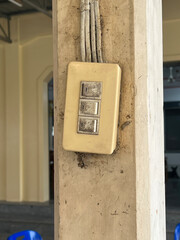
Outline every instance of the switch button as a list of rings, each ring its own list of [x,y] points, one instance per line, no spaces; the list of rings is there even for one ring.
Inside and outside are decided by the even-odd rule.
[[[89,81],[83,82],[82,80],[81,85],[81,94],[80,98],[88,98],[97,99],[101,99],[102,89],[102,83],[100,82],[87,82]]]
[[[78,122],[78,133],[87,134],[97,135],[99,130],[99,119],[97,118],[79,117]]]
[[[80,99],[79,114],[80,115],[87,115],[85,116],[89,115],[93,116],[96,115],[94,116],[99,116],[100,108],[100,101],[94,100],[90,100]]]

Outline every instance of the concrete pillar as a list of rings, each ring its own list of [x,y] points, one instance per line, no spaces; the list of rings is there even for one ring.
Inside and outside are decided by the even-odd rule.
[[[4,58],[5,58],[4,49],[3,47],[0,47],[0,89],[0,200],[5,200],[6,198],[6,170],[5,172],[6,166],[6,140],[5,142],[6,136],[6,130],[5,125],[6,127],[5,108],[5,72],[4,67],[5,69]]]
[[[64,151],[62,147],[63,117],[64,111],[67,65],[71,61],[80,61],[80,0],[65,0],[54,0],[54,49],[55,101],[55,235],[55,239],[72,240],[130,240],[166,240],[165,233],[164,177],[163,128],[163,103],[162,60],[162,26],[161,1],[153,0],[110,0],[100,0],[100,9],[102,17],[102,36],[104,61],[112,63],[118,63],[123,70],[120,107],[120,117],[117,147],[114,153],[110,156],[93,154],[80,154]],[[84,162],[85,167],[81,168],[79,162]]]
[[[6,83],[5,87],[6,91],[6,126],[6,201],[21,201],[23,196],[22,195],[22,187],[23,182],[22,177],[22,86],[20,72],[20,59],[19,48],[18,44],[14,44],[5,46],[5,73],[6,79],[5,83]]]

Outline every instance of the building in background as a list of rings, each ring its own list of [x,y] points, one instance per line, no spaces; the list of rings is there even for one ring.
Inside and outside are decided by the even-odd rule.
[[[172,1],[167,0],[163,0],[163,34],[164,56],[164,113],[165,145],[166,176],[166,199],[167,239],[169,240],[173,239],[173,232],[176,225],[179,221],[180,211],[180,126],[180,60],[180,47],[179,43],[180,35],[180,13],[178,10],[180,7],[180,3],[178,0]]]
[[[53,109],[53,58],[52,19],[41,13],[32,13],[32,9],[27,6],[25,11],[12,5],[7,1],[0,1],[0,24],[4,28],[8,34],[8,22],[4,15],[3,9],[1,4],[8,4],[9,8],[5,9],[11,14],[10,29],[12,43],[3,41],[2,37],[0,41],[0,201],[2,201],[2,208],[5,208],[4,201],[11,202],[29,202],[29,207],[34,202],[40,202],[42,207],[46,207],[43,204],[53,198],[54,180],[53,175],[54,143],[53,145],[54,127],[53,122],[54,118]],[[169,239],[172,239],[172,233],[176,224],[179,220],[180,198],[180,117],[180,47],[179,43],[180,35],[180,0],[171,1],[167,0],[163,0],[164,53],[164,77],[165,143],[165,153],[167,165],[167,230]],[[4,37],[2,29],[0,30],[0,36]],[[20,11],[18,15],[16,11]]]
[[[1,237],[5,239],[14,232],[31,228],[41,233],[44,238],[49,239],[53,239],[53,202],[49,200],[54,198],[54,184],[53,173],[54,169],[53,160],[53,77],[53,51],[52,28],[52,18],[42,13],[37,12],[35,8],[26,4],[21,8],[7,1],[0,1],[0,23],[1,27],[0,32],[0,213],[1,217],[0,224],[0,229]],[[11,14],[10,27],[10,43],[4,33],[8,34],[8,19]],[[31,1],[42,8],[44,1]],[[45,1],[48,3],[47,10],[52,8],[52,1]],[[51,11],[47,13],[51,16]]]
[[[40,13],[13,16],[11,20],[11,35],[12,43],[0,42],[0,114],[1,118],[0,125],[0,143],[0,200],[13,201],[28,201],[43,202],[49,200],[49,159],[48,146],[49,142],[48,135],[48,84],[51,80],[53,76],[52,37],[52,19]],[[1,23],[5,28],[6,20],[1,18]]]

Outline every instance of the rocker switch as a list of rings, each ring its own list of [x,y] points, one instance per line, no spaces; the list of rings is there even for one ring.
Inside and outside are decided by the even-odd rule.
[[[94,100],[92,100],[80,99],[79,114],[79,115],[92,116],[99,116],[100,108],[100,101]]]
[[[85,81],[87,82],[82,81],[81,84],[81,94],[80,98],[86,98],[97,99],[101,99],[102,89],[102,83],[100,82],[91,82]]]

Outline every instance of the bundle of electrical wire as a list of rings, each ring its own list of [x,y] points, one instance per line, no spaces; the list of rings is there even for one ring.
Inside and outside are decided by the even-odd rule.
[[[99,1],[97,0],[81,0],[81,58],[83,62],[98,62],[102,63],[103,61],[102,56],[101,35],[100,10],[99,12]]]

